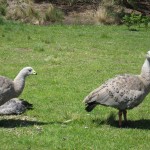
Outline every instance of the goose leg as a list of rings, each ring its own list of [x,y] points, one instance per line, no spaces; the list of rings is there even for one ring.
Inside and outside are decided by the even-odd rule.
[[[125,123],[127,123],[127,111],[125,110],[124,109],[123,114]]]
[[[122,111],[120,109],[118,113],[119,117],[119,127],[123,126],[122,125]]]

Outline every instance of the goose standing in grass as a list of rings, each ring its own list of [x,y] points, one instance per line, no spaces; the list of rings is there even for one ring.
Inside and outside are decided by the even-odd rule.
[[[116,76],[116,77],[109,80],[93,91],[87,96],[85,98],[83,102],[84,102],[86,106],[85,110],[89,112],[93,110],[97,105],[101,105],[113,107],[119,110],[119,114],[118,112],[119,118],[119,125],[121,128],[122,124],[122,115],[123,113],[125,123],[127,120],[127,109],[131,109],[139,105],[144,99],[150,91],[150,51],[148,51],[146,57],[146,59],[142,67],[140,75],[128,75],[130,74],[120,75]]]
[[[14,98],[10,100],[5,103],[4,104],[0,106],[0,115],[18,115],[24,113],[26,110],[34,108],[33,107],[33,105],[26,101],[21,99],[15,98]]]
[[[32,75],[32,74],[35,75],[36,73],[32,67],[26,67],[22,69],[15,78],[16,79],[12,80],[6,77],[2,76],[0,76],[0,106],[2,105],[13,98],[17,98],[22,92],[24,88],[25,84],[25,80],[27,76]]]

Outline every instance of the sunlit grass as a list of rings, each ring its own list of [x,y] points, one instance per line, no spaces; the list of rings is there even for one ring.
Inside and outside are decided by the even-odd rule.
[[[89,113],[85,112],[82,102],[83,98],[92,90],[97,87],[109,78],[113,77],[117,74],[129,73],[134,74],[139,74],[145,58],[145,54],[149,48],[150,31],[142,30],[138,32],[133,32],[129,31],[123,26],[67,26],[63,25],[41,26],[34,26],[19,24],[8,23],[0,26],[0,74],[12,78],[14,78],[18,71],[25,66],[32,66],[37,72],[38,76],[31,76],[27,79],[24,91],[20,97],[27,100],[34,105],[34,110],[28,112],[19,116],[2,116],[0,123],[0,132],[1,144],[0,149],[7,150],[14,149],[18,150],[23,149],[37,149],[41,150],[58,149],[78,149],[83,150],[116,149],[149,149],[150,132],[149,131],[150,118],[149,111],[149,95],[140,106],[128,112],[130,126],[127,128],[118,129],[117,120],[117,110],[101,106],[96,108],[93,112]]]

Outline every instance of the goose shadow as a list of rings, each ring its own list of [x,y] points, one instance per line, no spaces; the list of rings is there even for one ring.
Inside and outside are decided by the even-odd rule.
[[[47,125],[48,123],[47,122],[33,121],[28,120],[24,120],[16,119],[18,120],[14,119],[4,119],[0,120],[0,127],[7,128],[23,127],[25,127],[37,125],[42,126],[43,125]]]
[[[125,128],[130,129],[128,128],[135,129],[141,129],[150,130],[150,120],[146,119],[142,119],[138,120],[128,120],[127,123],[123,122],[122,123],[122,128]],[[113,113],[112,112],[106,120],[102,120],[98,118],[91,121],[94,123],[99,126],[100,125],[105,125],[103,124],[108,125],[118,128],[119,128],[118,121],[119,120],[115,120],[115,114]]]

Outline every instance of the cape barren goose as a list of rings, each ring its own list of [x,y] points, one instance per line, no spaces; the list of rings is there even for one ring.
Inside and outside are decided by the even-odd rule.
[[[19,96],[22,92],[24,88],[25,84],[25,80],[27,76],[34,74],[35,75],[36,73],[32,67],[26,67],[22,69],[15,78],[16,79],[12,80],[6,77],[2,76],[0,76],[0,106],[2,105],[13,98],[15,98]]]
[[[33,105],[26,101],[21,99],[15,98],[12,99],[8,101],[2,105],[0,107],[0,115],[18,115],[23,113],[27,110],[29,109],[33,109]]]
[[[127,74],[123,75],[119,75],[107,81],[99,87],[91,92],[88,96],[86,96],[83,102],[84,102],[86,106],[85,110],[89,112],[93,110],[97,105],[101,105],[113,107],[119,110],[119,114],[118,112],[119,118],[119,125],[121,128],[122,124],[122,115],[123,113],[125,123],[127,120],[127,109],[131,109],[139,105],[144,99],[150,91],[150,51],[148,51],[146,55],[146,59],[142,67],[140,75],[133,75]]]

